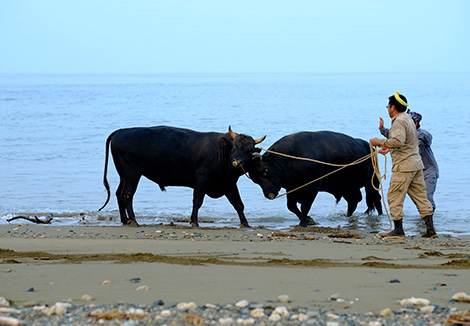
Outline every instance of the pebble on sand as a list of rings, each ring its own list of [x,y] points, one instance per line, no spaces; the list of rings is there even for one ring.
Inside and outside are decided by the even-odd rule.
[[[279,301],[277,302],[285,303],[289,303],[290,301],[290,299],[288,295],[286,294],[282,294],[280,295],[279,295],[277,300]]]
[[[233,318],[227,317],[229,318],[219,318],[219,321],[220,325],[224,326],[226,325],[230,325],[234,323],[234,322]]]
[[[400,303],[401,306],[413,305],[414,306],[426,306],[430,304],[430,301],[426,299],[422,298],[418,298],[412,297],[410,298],[401,300]]]
[[[275,323],[281,320],[281,316],[278,314],[274,312],[267,318],[272,322]]]
[[[17,309],[5,307],[0,307],[0,313],[14,314],[18,314],[22,312],[21,311]]]
[[[80,301],[86,301],[84,302],[92,301],[93,299],[93,297],[91,295],[85,294],[81,297]]]
[[[54,314],[59,315],[65,314],[70,307],[72,307],[73,306],[69,303],[62,302],[58,302],[51,307],[47,307],[43,306],[42,313],[47,315],[50,316]]]
[[[433,305],[429,305],[421,307],[420,307],[419,311],[423,313],[433,313],[435,309],[435,306]]]
[[[257,308],[253,309],[250,313],[250,316],[254,318],[260,318],[265,316],[264,309],[262,308]]]
[[[197,308],[197,304],[193,302],[185,303],[187,302],[182,302],[177,304],[177,309],[180,310],[195,310]]]
[[[162,310],[160,313],[161,316],[164,317],[170,317],[171,315],[171,310],[165,309],[166,310]]]
[[[384,317],[389,316],[393,313],[392,312],[390,308],[384,308],[386,309],[382,309],[380,312],[380,316]]]
[[[17,326],[21,325],[21,321],[17,319],[12,317],[0,316],[0,325],[9,326]]]
[[[244,319],[242,318],[238,318],[237,320],[237,324],[244,325],[253,325],[255,322],[253,318],[248,318]]]
[[[238,308],[244,308],[248,307],[249,303],[247,300],[241,300],[239,301],[234,305]]]
[[[466,302],[470,303],[470,296],[463,292],[459,292],[459,293],[454,294],[451,299],[455,301],[462,302]]]
[[[9,300],[5,299],[7,298],[1,297],[0,298],[0,307],[6,307],[10,306],[10,304]]]
[[[275,308],[274,313],[276,313],[280,316],[282,317],[286,317],[290,314],[289,313],[286,307],[283,306],[279,306]]]

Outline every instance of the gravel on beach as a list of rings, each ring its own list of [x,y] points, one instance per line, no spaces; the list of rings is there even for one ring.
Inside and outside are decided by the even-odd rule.
[[[352,325],[382,326],[393,325],[466,325],[470,320],[469,312],[457,312],[455,308],[432,305],[430,309],[409,306],[393,311],[385,309],[379,313],[337,313],[320,309],[314,309],[303,307],[292,307],[281,302],[272,302],[272,304],[260,304],[244,300],[231,304],[223,305],[207,304],[199,306],[192,302],[182,302],[168,306],[161,300],[156,300],[153,305],[141,305],[129,303],[103,304],[105,305],[83,304],[76,305],[68,302],[59,302],[52,306],[48,306],[30,303],[20,307],[9,306],[0,308],[0,325],[124,325],[128,326],[139,325],[284,325],[324,325],[329,326]]]

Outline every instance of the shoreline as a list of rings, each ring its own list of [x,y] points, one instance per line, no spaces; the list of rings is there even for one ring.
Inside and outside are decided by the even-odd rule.
[[[470,303],[452,302],[451,297],[458,292],[470,293],[468,282],[470,278],[470,236],[451,237],[443,235],[436,239],[423,239],[417,236],[408,237],[403,240],[380,240],[372,234],[320,227],[296,228],[285,231],[272,230],[264,228],[193,228],[174,225],[145,225],[137,228],[104,226],[34,225],[26,222],[0,226],[0,296],[11,302],[13,307],[22,308],[29,305],[52,305],[64,300],[75,305],[107,305],[122,302],[151,306],[160,301],[168,308],[182,302],[193,302],[199,307],[209,304],[226,306],[246,299],[252,305],[300,307],[307,311],[326,311],[338,314],[378,314],[385,309],[395,312],[410,308],[400,305],[399,300],[415,297],[429,300],[430,304],[448,310],[470,310]],[[279,295],[288,295],[288,302],[278,303]],[[80,301],[85,294],[93,299],[89,302]]]

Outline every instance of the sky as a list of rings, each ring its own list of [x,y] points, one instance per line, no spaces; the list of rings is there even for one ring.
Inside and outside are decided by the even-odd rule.
[[[0,73],[230,73],[234,72],[253,73],[302,72],[329,73],[395,72],[470,72],[470,0],[292,0],[288,1],[268,0],[47,0],[0,0]]]

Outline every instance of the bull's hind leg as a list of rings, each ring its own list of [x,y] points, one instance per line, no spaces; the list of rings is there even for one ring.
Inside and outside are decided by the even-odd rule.
[[[347,202],[348,204],[347,215],[348,217],[352,216],[352,215],[356,209],[358,204],[362,199],[362,194],[359,188],[354,190],[350,190],[343,196]]]
[[[139,181],[141,176],[137,176],[129,177],[125,179],[121,177],[121,182],[118,188],[117,194],[118,202],[121,218],[121,222],[125,225],[134,226],[138,226],[133,209],[133,198]]]
[[[373,188],[371,184],[367,185],[366,186],[366,190],[365,188],[366,196],[367,209],[365,213],[366,214],[371,214],[376,208],[378,215],[382,215],[383,213],[381,200],[381,196],[377,190]],[[378,181],[377,183],[377,189],[378,187]]]
[[[121,179],[120,183],[117,189],[116,194],[119,210],[120,214],[120,218],[123,225],[127,225],[129,221],[127,217],[125,199],[124,201],[125,195],[125,180]]]

